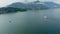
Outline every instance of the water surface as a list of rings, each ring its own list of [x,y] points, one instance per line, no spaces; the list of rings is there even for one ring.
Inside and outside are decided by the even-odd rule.
[[[0,17],[0,34],[59,34],[60,32],[60,9],[51,9],[49,10],[35,10],[24,12],[20,12],[7,14],[1,14]],[[43,17],[46,16],[46,18]]]

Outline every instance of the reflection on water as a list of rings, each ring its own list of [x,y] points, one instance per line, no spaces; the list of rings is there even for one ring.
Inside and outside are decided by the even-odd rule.
[[[34,11],[20,12],[15,13],[11,14],[4,14],[0,15],[0,33],[3,34],[59,34],[60,32],[60,10],[58,9],[52,9],[54,10],[50,9],[52,10],[42,10]]]

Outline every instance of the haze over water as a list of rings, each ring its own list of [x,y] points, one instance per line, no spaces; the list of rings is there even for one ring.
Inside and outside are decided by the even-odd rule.
[[[1,14],[0,17],[0,34],[60,34],[60,9],[51,9],[47,10],[34,10],[36,11],[32,10],[33,11],[20,12],[8,14]],[[45,15],[47,18],[44,18]]]

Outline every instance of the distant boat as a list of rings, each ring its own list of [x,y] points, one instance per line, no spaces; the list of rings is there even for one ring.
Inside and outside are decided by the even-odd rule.
[[[44,19],[47,19],[49,17],[45,16],[44,15]]]
[[[42,17],[45,19],[43,20],[47,22],[48,21],[48,17],[46,16]]]

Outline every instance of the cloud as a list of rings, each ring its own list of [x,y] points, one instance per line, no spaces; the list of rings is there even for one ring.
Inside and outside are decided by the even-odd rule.
[[[42,1],[48,1],[55,2],[60,4],[60,0],[39,0]]]
[[[23,2],[25,0],[0,0],[0,7],[2,7],[15,2]]]
[[[54,0],[52,1],[60,4],[60,0]]]

